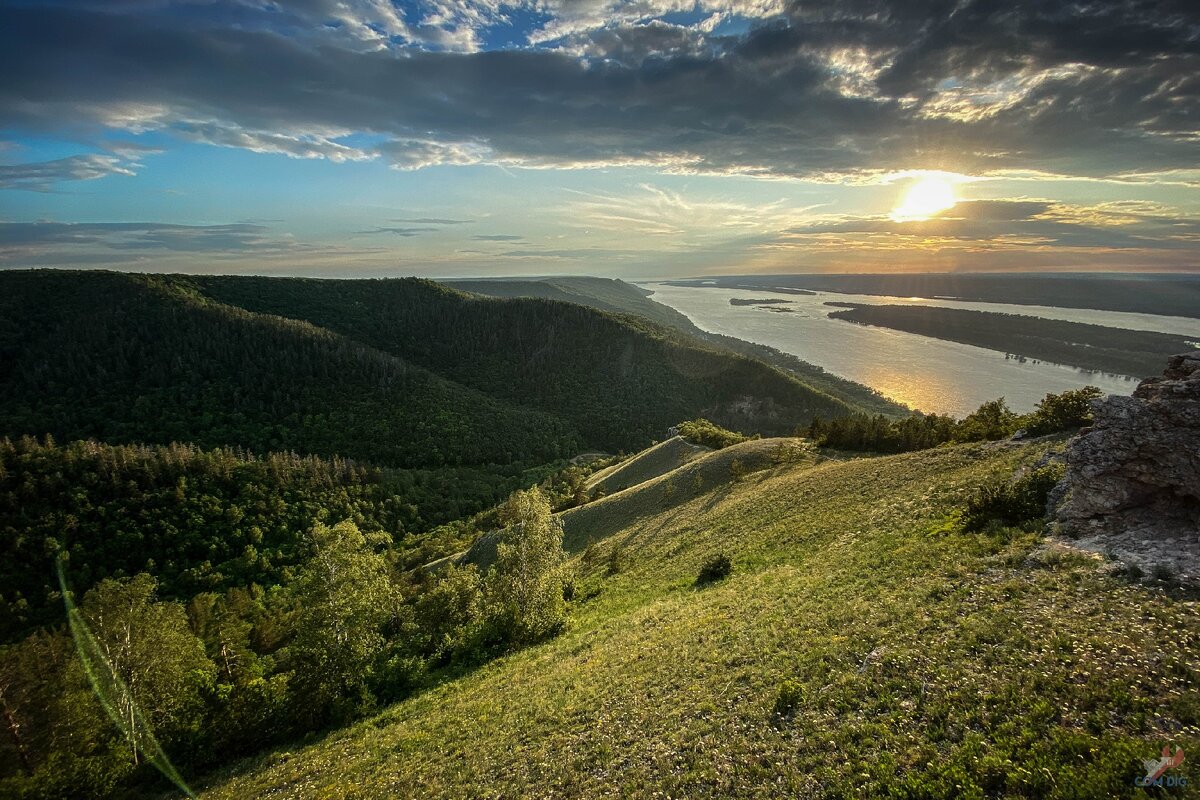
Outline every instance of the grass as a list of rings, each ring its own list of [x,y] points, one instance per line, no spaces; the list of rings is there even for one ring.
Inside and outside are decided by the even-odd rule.
[[[707,452],[709,448],[693,444],[676,435],[592,476],[586,487],[592,490],[599,488],[606,494],[611,494],[642,483],[670,471]]]
[[[791,438],[754,439],[715,451],[696,447],[696,454],[672,469],[667,458],[654,456],[654,470],[647,467],[638,470],[646,476],[644,481],[616,493],[563,513],[564,545],[569,553],[579,552],[592,543],[643,523],[668,509],[678,507],[699,495],[708,495],[710,505],[718,502],[731,491],[734,484],[756,472],[781,464],[812,465],[818,459],[804,440]],[[635,461],[662,448],[661,444],[634,457]],[[680,440],[685,447],[693,446]]]
[[[1006,448],[962,446],[882,458],[783,466],[747,475],[672,507],[648,512],[575,559],[583,585],[567,633],[548,643],[504,658],[312,744],[251,760],[202,784],[205,798],[544,797],[1133,797],[1141,760],[1156,755],[1166,742],[1200,753],[1200,707],[1195,694],[1200,646],[1200,616],[1195,603],[1110,577],[1093,560],[1047,549],[1037,533],[1011,529],[965,534],[948,521],[978,486],[1038,457],[1039,445]],[[703,563],[723,551],[734,560],[730,577],[700,589],[692,584]],[[605,568],[613,548],[627,555],[615,575]]]

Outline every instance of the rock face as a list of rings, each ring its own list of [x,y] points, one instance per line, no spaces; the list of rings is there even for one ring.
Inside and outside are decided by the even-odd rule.
[[[1163,377],[1144,380],[1130,397],[1113,396],[1093,402],[1095,422],[1067,444],[1067,472],[1050,497],[1058,530],[1086,549],[1110,553],[1147,571],[1166,568],[1175,579],[1190,583],[1200,580],[1200,351],[1170,357]]]

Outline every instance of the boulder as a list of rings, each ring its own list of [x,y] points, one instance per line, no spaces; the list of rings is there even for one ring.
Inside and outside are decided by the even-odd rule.
[[[1200,350],[1171,357],[1162,377],[1143,380],[1131,397],[1111,396],[1093,402],[1094,423],[1068,443],[1066,453],[1067,471],[1050,498],[1057,530],[1083,548],[1111,554],[1146,571],[1157,571],[1189,584],[1200,578]]]

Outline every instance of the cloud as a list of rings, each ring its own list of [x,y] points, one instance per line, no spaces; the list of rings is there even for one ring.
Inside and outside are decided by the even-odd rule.
[[[479,241],[502,242],[512,242],[521,240],[525,237],[519,235],[501,234],[482,234],[472,236],[471,239]]]
[[[786,229],[778,240],[827,246],[924,250],[956,248],[1032,251],[1095,250],[1200,251],[1200,220],[1159,205],[1144,203],[1104,203],[1088,206],[1072,205],[1039,200],[981,200],[961,202],[937,217],[919,221],[896,221],[889,217],[843,216],[820,218]]]
[[[171,126],[173,132],[186,140],[213,145],[244,149],[254,152],[279,154],[305,159],[322,158],[337,162],[370,160],[377,157],[378,153],[345,145],[333,140],[338,136],[348,135],[345,131],[331,135],[327,133],[292,133],[288,134],[249,130],[237,126],[214,123],[177,122]]]
[[[65,181],[78,181],[93,180],[113,175],[123,175],[130,176],[135,174],[127,160],[115,155],[87,154],[68,157],[49,161],[0,166],[0,189],[20,189],[34,191],[49,191],[58,183]]]
[[[417,218],[401,218],[393,221],[409,223],[437,225],[454,225],[467,224],[475,221],[472,220],[426,217],[419,217]]]
[[[778,229],[785,226],[806,210],[786,207],[782,202],[759,204],[743,204],[725,200],[691,196],[643,183],[636,192],[625,195],[615,195],[569,191],[573,198],[564,207],[565,221],[574,227],[626,235],[653,236],[680,242],[699,241]]]
[[[265,226],[246,223],[207,225],[187,225],[145,222],[68,223],[42,221],[38,222],[0,222],[0,254],[14,263],[77,263],[82,259],[95,263],[117,263],[128,259],[132,253],[149,252],[204,254],[294,252],[306,249],[288,235],[276,236]]]
[[[554,46],[473,52],[491,26],[509,23],[515,7],[494,2],[440,3],[402,12],[388,0],[307,0],[271,4],[218,0],[202,3],[126,2],[18,4],[8,9],[0,37],[0,125],[21,131],[163,130],[185,139],[302,157],[354,160],[376,157],[400,170],[485,163],[566,168],[640,164],[671,171],[813,178],[860,175],[873,170],[942,169],[971,174],[1017,169],[1089,177],[1192,169],[1197,157],[1196,118],[1200,99],[1200,10],[1175,2],[1023,0],[1001,6],[982,0],[815,0],[803,3],[549,0],[521,10],[543,17],[529,38]],[[759,20],[743,34],[727,36],[709,24],[677,25],[661,18],[698,12]],[[338,140],[359,133],[380,144],[354,146]]]
[[[357,235],[391,234],[403,237],[411,237],[418,236],[424,233],[438,230],[438,228],[430,227],[378,227],[378,228],[356,231]]]

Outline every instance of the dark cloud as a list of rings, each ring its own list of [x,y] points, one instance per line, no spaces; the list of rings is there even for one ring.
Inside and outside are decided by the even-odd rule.
[[[1008,221],[1025,220],[1046,213],[1052,206],[1052,202],[1040,200],[976,200],[960,202],[942,214],[942,218],[970,220]]]
[[[195,25],[196,8],[161,3],[105,4],[103,13],[76,6],[9,8],[0,36],[0,125],[14,130],[166,129],[183,138],[296,156],[341,159],[382,157],[400,169],[487,162],[535,165],[658,164],[678,169],[803,176],[877,169],[938,168],[964,172],[1019,168],[1091,176],[1196,166],[1196,117],[1200,104],[1200,11],[1184,3],[1137,0],[1027,0],[1010,4],[992,0],[847,0],[799,3],[784,18],[732,38],[659,23],[595,28],[563,39],[562,48],[460,53],[396,48],[370,33],[388,30],[387,3],[307,1],[279,6],[278,20],[249,3],[215,2]],[[365,29],[346,24],[340,40],[305,31],[304,21],[357,9]],[[355,131],[389,138],[385,144],[357,147],[338,140]]]

